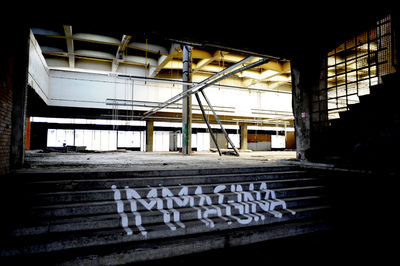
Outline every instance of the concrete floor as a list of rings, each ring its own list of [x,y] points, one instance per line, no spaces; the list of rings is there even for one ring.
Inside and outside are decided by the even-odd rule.
[[[285,164],[280,160],[290,160],[296,158],[296,151],[276,151],[254,152],[246,152],[240,153],[240,157],[229,155],[224,155],[220,156],[216,153],[204,152],[196,152],[189,156],[184,156],[177,152],[154,152],[150,153],[129,151],[108,152],[94,153],[66,153],[56,152],[44,153],[40,151],[26,151],[25,162],[26,167],[22,171],[48,170],[72,171],[85,169],[89,171],[93,171],[102,169],[109,170],[147,170],[174,169],[207,168],[252,167]]]

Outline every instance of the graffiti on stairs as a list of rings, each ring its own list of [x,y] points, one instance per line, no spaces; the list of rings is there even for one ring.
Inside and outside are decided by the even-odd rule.
[[[258,182],[247,184],[223,184],[217,185],[213,188],[212,193],[203,193],[204,188],[201,186],[180,186],[178,190],[175,189],[175,194],[167,187],[149,187],[146,196],[142,196],[133,188],[126,186],[122,189],[113,184],[111,187],[117,207],[117,211],[121,219],[121,224],[127,235],[132,235],[133,231],[129,225],[133,224],[140,232],[144,236],[148,235],[142,220],[144,212],[153,211],[159,211],[163,221],[171,230],[177,230],[177,228],[185,228],[185,224],[181,220],[182,210],[189,208],[192,212],[195,211],[194,218],[199,220],[207,227],[211,228],[215,227],[215,222],[213,218],[219,218],[228,224],[235,222],[244,225],[263,220],[269,217],[281,218],[283,212],[289,213],[295,216],[295,211],[286,208],[286,201],[276,198],[275,191],[268,189],[266,182]]]

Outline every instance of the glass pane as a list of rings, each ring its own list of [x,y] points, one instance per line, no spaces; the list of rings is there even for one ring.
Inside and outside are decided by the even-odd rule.
[[[355,71],[351,71],[353,72],[348,72],[347,75],[347,83],[349,83],[353,82],[357,80],[356,78],[357,78],[356,76],[357,72]]]
[[[376,61],[377,53],[373,52],[370,54],[370,59],[369,57],[370,63],[369,61],[370,65],[375,65],[376,63]]]
[[[328,56],[334,55],[335,53],[335,49],[331,50],[329,53],[328,51]]]
[[[356,37],[356,41],[357,45],[362,44],[367,42],[367,32],[365,32],[360,34]]]
[[[360,68],[368,66],[368,56],[365,56],[357,58],[357,68]]]
[[[328,77],[330,77],[336,75],[335,66],[330,66],[332,67],[328,67],[328,72],[327,73]]]
[[[336,91],[336,87],[328,89],[328,99],[336,98],[337,96]]]
[[[349,48],[346,52],[346,60],[348,61],[355,58],[356,56],[356,49],[354,48],[350,49]]]
[[[336,111],[329,111],[328,114],[328,118],[329,120],[334,119],[339,119],[340,117],[338,112]]]
[[[365,69],[358,70],[357,73],[357,79],[360,80],[366,79],[369,78],[368,73],[368,68],[363,68]]]
[[[327,86],[328,88],[336,86],[336,77],[332,77],[334,78],[328,78],[328,82]]]
[[[345,78],[346,78],[345,74],[344,74],[337,76],[337,85],[344,85],[346,80]]]
[[[336,64],[339,64],[344,62],[346,57],[345,51],[343,51],[336,54]]]
[[[357,84],[355,83],[351,83],[347,85],[347,93],[348,95],[353,94],[357,94]]]
[[[356,95],[351,95],[349,96],[348,97],[348,102],[349,106],[351,104],[355,104],[359,103],[359,97]]]
[[[340,52],[344,51],[345,46],[344,43],[340,44],[336,49],[336,53],[340,53]]]
[[[335,55],[331,56],[329,56],[328,59],[327,65],[330,66],[332,66],[336,64]]]
[[[372,40],[376,39],[376,28],[375,27],[373,28],[369,31],[369,39]]]
[[[337,99],[330,99],[332,100],[328,100],[328,110],[332,109],[336,109],[337,107]]]
[[[354,59],[347,62],[347,71],[350,71],[356,69],[356,60]]]
[[[376,77],[372,78],[371,78],[370,82],[371,80],[371,86],[377,85],[378,83],[378,78]]]
[[[370,69],[370,77],[375,77],[377,74],[376,70],[376,66],[371,66]]]
[[[346,94],[346,86],[339,86],[337,89],[337,93],[338,97],[341,96],[345,96]]]
[[[342,64],[338,64],[336,67],[336,73],[339,74],[345,73],[346,69],[346,67],[345,63],[340,63]]]
[[[380,34],[381,36],[386,34],[390,34],[390,24],[388,23],[384,23],[386,24],[383,24],[379,26],[380,32]]]
[[[391,15],[387,15],[387,16],[383,18],[380,20],[379,21],[380,24],[382,24],[386,22],[390,21],[391,17]]]
[[[369,94],[369,80],[365,80],[358,82],[358,95],[364,95]]]
[[[338,98],[337,104],[338,108],[343,108],[347,106],[347,101],[346,97],[342,97]]]
[[[366,43],[357,47],[357,57],[364,56],[362,55],[367,55],[368,53],[368,44]]]

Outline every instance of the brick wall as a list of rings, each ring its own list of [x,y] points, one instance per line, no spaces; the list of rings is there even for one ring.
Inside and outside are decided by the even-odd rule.
[[[0,56],[0,175],[5,174],[9,172],[9,168],[11,135],[11,123],[12,101],[12,68],[13,70],[12,64],[13,62],[11,58],[7,56]]]

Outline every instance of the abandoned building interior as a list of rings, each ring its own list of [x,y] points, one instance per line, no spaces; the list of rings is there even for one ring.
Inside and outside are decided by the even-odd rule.
[[[331,13],[292,15],[276,27],[263,28],[264,14],[252,22],[212,27],[207,23],[191,24],[189,28],[171,28],[171,23],[148,23],[122,18],[123,22],[84,22],[72,18],[44,22],[32,20],[4,31],[10,41],[0,55],[0,172],[3,183],[1,208],[8,214],[1,231],[0,259],[9,262],[31,261],[67,265],[115,265],[131,263],[205,262],[212,257],[217,262],[244,262],[248,259],[234,254],[246,252],[252,257],[269,249],[271,262],[280,262],[286,252],[296,255],[286,260],[322,264],[318,257],[340,263],[344,257],[359,262],[388,259],[393,253],[392,240],[396,240],[394,181],[399,172],[397,160],[400,113],[398,109],[400,14],[390,9],[378,9],[353,15],[350,11],[334,17],[341,9]],[[270,22],[282,18],[276,15],[269,18]]]

